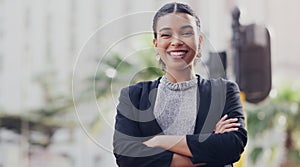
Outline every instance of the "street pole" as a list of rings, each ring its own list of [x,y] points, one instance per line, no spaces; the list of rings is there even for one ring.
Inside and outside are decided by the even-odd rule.
[[[233,50],[234,68],[234,73],[236,82],[239,84],[240,82],[240,75],[239,71],[240,67],[239,68],[240,45],[240,37],[241,39],[240,32],[240,24],[239,20],[240,16],[240,11],[238,7],[234,7],[234,8],[232,11],[232,24],[233,36],[232,40]],[[240,160],[233,165],[236,167],[246,167],[246,155],[245,157],[246,148],[243,154],[242,152],[242,154]],[[244,105],[246,100],[246,97],[245,92],[241,91],[240,94],[240,99],[243,106],[243,110],[245,117],[245,124],[247,123],[247,119]]]
[[[234,9],[232,11],[232,28],[233,32],[232,45],[233,48],[234,70],[235,79],[238,84],[240,83],[239,71],[239,67],[240,45],[240,24],[239,20],[240,16],[240,11],[238,7],[234,7]]]

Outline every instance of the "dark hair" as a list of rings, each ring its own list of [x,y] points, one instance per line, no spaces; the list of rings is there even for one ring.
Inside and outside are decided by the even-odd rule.
[[[157,34],[156,29],[158,19],[163,16],[170,13],[185,13],[190,15],[194,17],[195,19],[198,30],[199,32],[200,30],[200,20],[195,13],[191,8],[191,7],[185,4],[174,2],[172,3],[170,3],[166,4],[157,11],[153,19],[153,23],[152,28],[153,28],[154,36],[155,40],[157,38]]]

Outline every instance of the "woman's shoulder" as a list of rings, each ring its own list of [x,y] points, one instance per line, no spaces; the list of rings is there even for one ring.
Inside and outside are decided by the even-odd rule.
[[[160,76],[159,78],[157,78],[153,80],[142,81],[129,85],[128,88],[133,89],[131,88],[137,89],[150,88],[154,87],[153,88],[157,87],[159,82],[161,78]]]
[[[142,81],[135,83],[123,88],[121,91],[126,92],[130,92],[131,95],[137,95],[139,94],[148,92],[153,89],[158,87],[159,82],[161,78],[160,76],[159,78],[158,78],[154,80]]]
[[[231,91],[236,90],[234,91],[239,91],[239,87],[236,82],[228,79],[220,78],[209,78],[209,79],[201,77],[202,76],[198,76],[200,85],[210,87],[211,89],[211,85],[214,84],[216,86],[220,86],[225,85],[227,89],[227,91]]]
[[[141,109],[142,106],[140,105],[141,103],[147,107],[144,108],[147,108],[149,100],[150,92],[156,88],[157,88],[160,78],[159,78],[155,80],[144,81],[133,84],[123,88],[122,89],[120,92],[120,96],[119,99],[121,101],[126,101],[131,104],[132,104],[137,108]]]

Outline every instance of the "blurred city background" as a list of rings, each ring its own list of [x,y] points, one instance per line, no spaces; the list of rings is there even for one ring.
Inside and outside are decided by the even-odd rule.
[[[112,151],[112,138],[115,109],[120,88],[139,80],[150,79],[161,74],[156,61],[152,46],[152,18],[155,11],[169,1],[165,0],[127,0],[84,0],[0,0],[0,167],[110,167],[116,166]],[[205,49],[209,52],[226,53],[227,57],[227,69],[226,74],[229,79],[235,80],[234,57],[232,17],[232,11],[236,5],[240,10],[240,25],[259,25],[267,28],[270,34],[272,87],[268,97],[256,103],[245,102],[245,110],[249,135],[249,142],[241,162],[236,166],[279,167],[292,167],[300,166],[300,107],[300,80],[299,76],[300,64],[299,58],[300,54],[300,0],[283,1],[279,0],[181,0],[192,6],[200,17],[202,30],[209,44]],[[254,66],[254,63],[249,63],[245,66]]]

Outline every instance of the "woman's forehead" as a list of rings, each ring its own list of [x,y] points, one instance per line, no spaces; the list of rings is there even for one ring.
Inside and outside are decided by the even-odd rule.
[[[188,14],[184,13],[171,13],[160,17],[157,22],[157,30],[158,30],[162,28],[168,27],[169,28],[180,28],[180,27],[189,25],[193,28],[195,29],[196,27],[196,21],[194,17]]]

